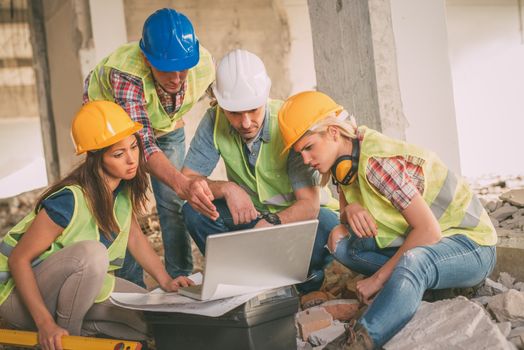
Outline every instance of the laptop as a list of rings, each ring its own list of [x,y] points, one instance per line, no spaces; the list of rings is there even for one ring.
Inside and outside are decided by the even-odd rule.
[[[260,228],[236,231],[208,236],[206,242],[205,265],[203,276],[203,282],[201,285],[179,288],[179,294],[200,300],[213,300],[300,283],[306,280],[319,220],[311,220]]]

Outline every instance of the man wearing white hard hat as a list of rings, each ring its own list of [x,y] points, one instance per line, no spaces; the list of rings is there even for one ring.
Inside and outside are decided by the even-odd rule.
[[[215,221],[197,212],[189,204],[182,207],[187,228],[202,253],[205,251],[205,243],[208,235],[256,227],[275,225],[318,218],[319,224],[309,271],[313,279],[299,286],[301,293],[319,289],[323,280],[323,268],[330,258],[329,252],[324,247],[330,232],[337,225],[336,202],[330,195],[321,194],[318,175],[315,170],[304,164],[299,154],[293,151],[283,152],[284,146],[278,126],[278,112],[283,102],[269,98],[271,82],[261,59],[249,51],[237,49],[226,54],[217,66],[216,80],[212,88],[218,105],[208,109],[197,129],[184,163],[183,175],[207,178],[212,172],[222,156],[226,167],[228,181],[207,180],[215,199],[214,203],[220,215]]]

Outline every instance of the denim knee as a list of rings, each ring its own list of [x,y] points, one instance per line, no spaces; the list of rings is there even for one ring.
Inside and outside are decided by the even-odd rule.
[[[190,204],[186,202],[183,206],[182,208],[182,212],[185,224],[189,231],[191,232],[191,227],[192,227],[196,224],[197,220],[195,220],[195,215],[199,215],[199,213],[195,210],[193,208]]]
[[[412,286],[416,288],[420,288],[423,290],[427,289],[429,281],[428,280],[428,274],[435,273],[435,267],[430,256],[428,250],[422,247],[417,247],[407,251],[403,254],[394,270],[390,279],[405,279],[411,282]]]

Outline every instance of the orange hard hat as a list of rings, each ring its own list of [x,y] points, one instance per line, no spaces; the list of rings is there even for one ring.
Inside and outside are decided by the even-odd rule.
[[[135,133],[142,128],[141,124],[133,121],[121,106],[113,102],[107,101],[92,101],[84,105],[75,116],[72,123],[71,133],[73,141],[75,145],[77,155],[90,151],[104,148],[112,145]]]
[[[333,113],[338,113],[342,111],[343,107],[339,105],[327,95],[323,93],[315,91],[305,91],[294,95],[288,98],[282,106],[278,114],[279,125],[285,148],[284,153],[297,141],[318,121],[323,119]]]

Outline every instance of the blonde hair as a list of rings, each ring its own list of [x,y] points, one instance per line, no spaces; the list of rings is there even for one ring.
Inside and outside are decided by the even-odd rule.
[[[353,115],[349,116],[346,110],[342,110],[338,115],[334,113],[330,114],[324,118],[318,121],[309,128],[306,132],[303,137],[307,135],[316,134],[320,134],[324,135],[330,126],[335,127],[340,131],[341,136],[350,139],[355,139],[357,136],[357,124],[355,119]],[[321,186],[325,186],[329,181],[332,173],[328,172],[321,174]]]

